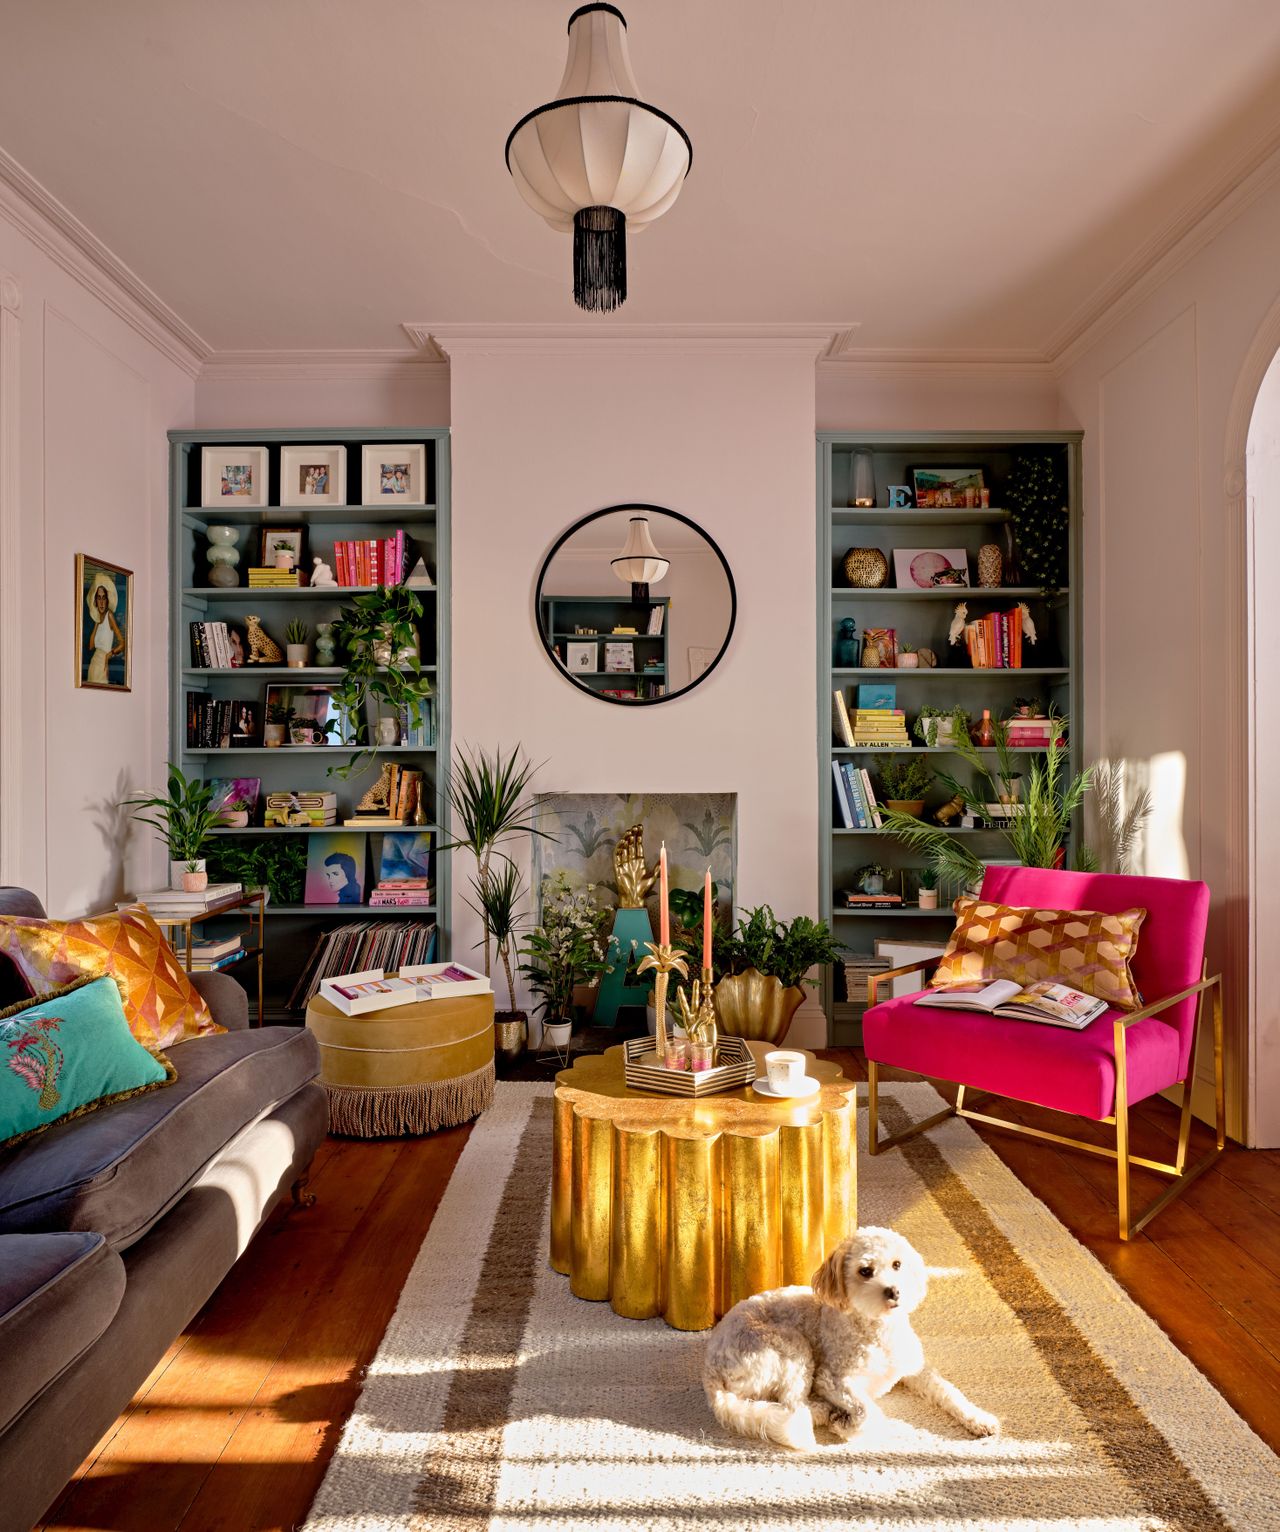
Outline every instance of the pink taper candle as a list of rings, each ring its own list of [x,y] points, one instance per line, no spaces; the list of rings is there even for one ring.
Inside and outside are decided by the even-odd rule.
[[[660,921],[659,942],[664,947],[670,945],[670,925],[668,899],[668,863],[664,842],[660,847],[659,867],[659,915]]]
[[[713,903],[711,871],[708,866],[706,873],[704,891],[703,949],[702,960],[702,970],[709,970],[712,965],[712,915]]]

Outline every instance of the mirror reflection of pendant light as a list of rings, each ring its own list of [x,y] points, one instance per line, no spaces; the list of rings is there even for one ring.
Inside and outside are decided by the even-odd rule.
[[[632,583],[632,599],[638,602],[649,600],[649,584],[662,580],[670,568],[670,561],[659,552],[652,540],[647,515],[634,515],[630,520],[626,542],[620,554],[610,561],[613,571],[620,581]]]
[[[626,298],[626,231],[639,232],[673,206],[691,166],[692,148],[686,131],[664,112],[641,101],[629,59],[625,17],[611,4],[589,4],[576,9],[570,17],[568,58],[556,99],[530,112],[518,122],[506,141],[506,163],[521,197],[554,229],[574,234],[574,300],[581,308],[601,312],[616,309]]]

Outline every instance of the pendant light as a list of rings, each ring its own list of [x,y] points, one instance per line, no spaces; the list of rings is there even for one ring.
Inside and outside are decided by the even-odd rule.
[[[658,582],[666,575],[670,567],[670,561],[659,552],[652,540],[647,516],[637,515],[630,518],[626,542],[620,554],[611,561],[611,566],[618,579],[632,585],[632,598],[637,602],[649,600],[648,584]]]
[[[505,152],[507,166],[522,197],[554,230],[574,233],[574,300],[582,309],[600,312],[617,309],[627,296],[626,231],[639,232],[673,206],[691,165],[692,147],[686,131],[664,112],[641,101],[629,59],[625,18],[613,4],[588,4],[575,10],[568,21],[568,58],[556,99],[523,116],[509,135]]]

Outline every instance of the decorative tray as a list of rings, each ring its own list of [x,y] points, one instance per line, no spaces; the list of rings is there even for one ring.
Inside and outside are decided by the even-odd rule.
[[[756,1064],[745,1041],[738,1037],[721,1035],[717,1045],[718,1063],[709,1070],[697,1071],[668,1069],[658,1061],[653,1039],[648,1037],[628,1039],[625,1043],[625,1081],[630,1089],[686,1097],[699,1097],[749,1086],[757,1074]]]

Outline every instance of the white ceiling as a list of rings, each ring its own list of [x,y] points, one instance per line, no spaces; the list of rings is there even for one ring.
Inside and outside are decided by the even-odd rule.
[[[624,0],[640,91],[686,126],[694,143],[693,170],[676,208],[629,248],[631,298],[618,317],[630,323],[858,321],[857,346],[1051,353],[1114,278],[1280,134],[1280,3],[1259,0]],[[0,0],[0,144],[216,349],[382,349],[408,346],[400,322],[573,323],[569,238],[552,233],[518,198],[502,162],[505,135],[523,113],[553,95],[564,63],[566,0]]]

